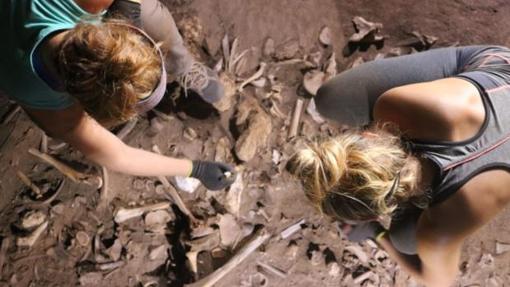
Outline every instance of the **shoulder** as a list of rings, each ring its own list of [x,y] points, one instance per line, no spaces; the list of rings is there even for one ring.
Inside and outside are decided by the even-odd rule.
[[[402,86],[391,89],[382,94],[375,104],[373,113],[375,121],[392,122],[399,126],[402,132],[406,134],[412,138],[424,140],[451,140],[459,127],[462,127],[463,123],[479,119],[483,122],[483,117],[473,112],[473,106],[479,104],[483,114],[483,104],[481,103],[478,90],[470,83],[464,80],[456,78],[448,78],[429,82],[419,83]]]

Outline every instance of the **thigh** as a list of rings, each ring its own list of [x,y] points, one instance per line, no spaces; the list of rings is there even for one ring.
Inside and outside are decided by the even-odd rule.
[[[165,5],[164,5],[158,0],[143,0],[141,6],[141,20],[142,28],[157,42],[161,43],[163,50],[168,51],[172,45],[178,44],[182,41],[174,20],[170,12]]]
[[[316,102],[319,112],[325,116],[341,123],[353,126],[359,126],[369,124],[373,119],[373,108],[378,97],[388,90],[400,86],[416,83],[431,81],[451,76],[457,72],[457,48],[443,48],[410,55],[374,61],[363,64],[353,69],[348,70],[338,75],[323,85],[319,90],[316,98]]]

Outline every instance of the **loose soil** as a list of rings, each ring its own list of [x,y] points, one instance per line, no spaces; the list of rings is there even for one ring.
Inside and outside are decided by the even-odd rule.
[[[219,268],[259,231],[276,235],[214,286],[412,286],[417,285],[380,251],[370,244],[354,245],[345,240],[335,223],[314,211],[295,182],[284,171],[285,162],[300,139],[286,140],[291,116],[297,97],[304,94],[300,86],[304,74],[309,68],[300,63],[278,65],[276,59],[262,55],[263,45],[270,38],[274,40],[276,53],[292,46],[299,47],[291,54],[291,59],[302,59],[319,51],[325,58],[335,52],[339,72],[345,70],[358,56],[368,61],[407,40],[413,31],[440,38],[433,47],[480,44],[510,45],[510,8],[504,0],[407,1],[403,0],[372,1],[368,0],[207,0],[166,0],[194,55],[212,66],[222,58],[221,41],[227,33],[231,43],[238,38],[238,53],[249,48],[245,63],[231,79],[243,79],[253,74],[262,61],[268,64],[268,74],[274,75],[281,101],[271,102],[266,96],[272,89],[249,86],[241,93],[235,93],[229,110],[220,112],[192,97],[163,103],[158,108],[168,115],[163,119],[159,118],[162,128],[154,135],[154,114],[143,115],[125,141],[130,145],[148,150],[155,144],[167,155],[213,160],[222,154],[224,160],[237,166],[242,182],[226,191],[212,192],[200,187],[193,193],[179,192],[201,223],[215,232],[226,227],[220,224],[224,216],[231,213],[242,230],[249,230],[232,243],[199,254],[198,274],[193,274],[185,256],[190,247],[192,225],[175,206],[167,211],[171,218],[162,232],[149,231],[142,216],[123,223],[114,223],[113,214],[119,208],[146,205],[167,200],[157,178],[141,178],[109,173],[107,208],[97,208],[101,193],[87,185],[66,180],[61,192],[48,204],[39,204],[16,176],[16,171],[23,171],[38,185],[52,192],[64,177],[54,169],[29,154],[27,149],[40,147],[41,132],[22,112],[1,126],[1,132],[11,134],[0,150],[0,233],[5,250],[4,265],[0,264],[0,286],[73,286],[80,284],[94,286],[181,286],[201,278]],[[506,210],[466,241],[463,251],[460,277],[455,286],[504,286],[509,279],[510,252],[499,255],[494,251],[496,242],[510,242],[510,230],[504,225],[510,218],[510,210]],[[236,157],[235,142],[250,126],[250,122],[236,126],[235,121],[241,111],[236,110],[244,98],[251,98],[271,120],[272,129],[267,141],[250,161],[242,162]],[[344,58],[342,52],[354,30],[351,21],[355,15],[384,25],[385,44],[379,50],[374,46]],[[32,248],[17,248],[15,239],[26,235],[19,227],[18,220],[28,210],[39,210],[47,215],[48,227]],[[318,124],[305,112],[299,134],[303,138],[338,133],[339,127],[332,123]],[[58,158],[87,173],[99,173],[100,169],[93,167],[78,152],[66,147],[52,153]],[[331,29],[334,41],[331,48],[322,47],[318,40],[319,33],[325,25]],[[301,229],[287,239],[278,238],[279,232],[302,219],[306,220]],[[258,266],[257,262],[268,264],[284,272],[283,278]],[[268,112],[275,103],[284,115],[280,118]],[[89,241],[81,245],[77,237],[79,230],[88,235]],[[174,85],[169,88],[169,98],[182,92]],[[119,267],[103,270],[110,262],[121,262]],[[120,254],[111,251],[116,241],[121,245]],[[222,153],[218,150],[220,140],[226,145]],[[282,158],[273,162],[275,153]],[[189,127],[197,133],[190,136]]]

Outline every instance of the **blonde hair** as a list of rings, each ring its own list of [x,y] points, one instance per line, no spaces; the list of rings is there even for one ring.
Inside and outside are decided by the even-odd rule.
[[[301,180],[306,195],[318,210],[339,219],[362,220],[374,219],[379,216],[391,214],[399,204],[407,201],[416,196],[412,192],[416,189],[417,167],[417,161],[403,147],[400,137],[392,132],[388,127],[374,127],[367,131],[349,130],[336,137],[311,143],[291,157],[287,165],[288,170]]]
[[[156,48],[144,36],[117,19],[98,24],[79,24],[66,35],[61,45],[57,60],[59,72],[63,78],[66,90],[80,102],[87,113],[104,125],[111,126],[125,121],[136,115],[135,106],[143,95],[149,95],[156,86],[161,76],[161,61]]]

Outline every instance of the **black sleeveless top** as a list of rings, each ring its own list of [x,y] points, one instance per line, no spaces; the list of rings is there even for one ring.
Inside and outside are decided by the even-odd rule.
[[[437,169],[437,176],[430,193],[431,205],[439,203],[447,199],[472,178],[482,172],[493,169],[510,169],[510,112],[508,108],[510,104],[510,49],[503,47],[482,47],[467,54],[463,53],[457,61],[463,65],[459,68],[460,73],[452,76],[467,80],[477,87],[481,96],[485,110],[485,120],[479,132],[473,138],[460,142],[422,142],[414,141],[409,143],[413,151],[432,161]],[[408,210],[396,215],[390,229],[390,237],[395,247],[404,253],[411,254],[416,254],[416,222],[422,211],[417,210]]]

